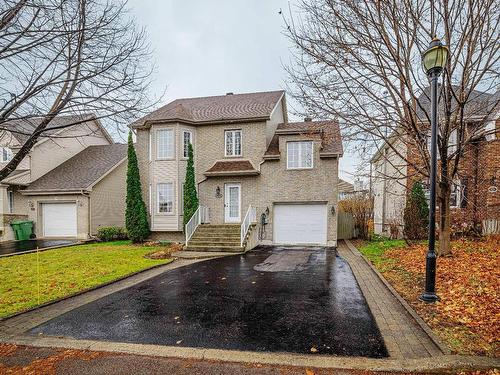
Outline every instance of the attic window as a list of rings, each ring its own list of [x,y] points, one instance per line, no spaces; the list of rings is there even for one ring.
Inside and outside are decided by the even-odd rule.
[[[8,162],[13,159],[13,154],[11,149],[7,147],[0,147],[0,162]]]

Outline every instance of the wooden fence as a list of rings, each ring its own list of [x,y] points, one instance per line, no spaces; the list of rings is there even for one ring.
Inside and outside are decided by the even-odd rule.
[[[351,239],[355,237],[355,227],[354,220],[352,214],[340,211],[338,213],[338,220],[337,237],[339,240],[344,239]]]

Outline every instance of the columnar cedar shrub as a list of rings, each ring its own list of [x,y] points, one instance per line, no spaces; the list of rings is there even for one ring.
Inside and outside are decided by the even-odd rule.
[[[427,235],[427,231],[429,223],[428,214],[429,216],[429,209],[423,188],[422,183],[418,181],[413,184],[411,191],[409,193],[407,198],[403,216],[404,224],[404,234],[407,239],[412,240],[418,240],[425,239]]]
[[[126,211],[126,228],[130,239],[135,243],[144,241],[150,234],[146,207],[143,200],[141,186],[137,157],[132,140],[132,133],[129,131],[128,144],[128,159],[127,182]]]
[[[183,218],[184,226],[186,225],[198,208],[199,202],[197,195],[196,187],[195,182],[195,176],[193,156],[193,148],[190,142],[188,148],[188,157],[184,187],[183,194],[184,207]]]

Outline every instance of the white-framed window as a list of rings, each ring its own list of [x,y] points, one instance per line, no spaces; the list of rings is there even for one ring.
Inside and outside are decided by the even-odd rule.
[[[458,179],[458,181],[454,181],[451,185],[450,204],[450,208],[460,208],[461,206],[461,201],[462,197],[461,190],[461,183]]]
[[[0,162],[9,162],[13,157],[13,155],[12,150],[8,147],[0,147]]]
[[[173,213],[174,207],[174,188],[173,183],[157,183],[157,213]]]
[[[463,195],[462,191],[463,191],[462,185],[460,180],[455,180],[451,185],[450,204],[450,208],[461,208],[462,204]],[[430,205],[430,187],[429,183],[425,183],[423,186],[426,199],[428,204]]]
[[[448,156],[455,152],[457,148],[458,140],[457,134],[458,134],[456,129],[451,131],[450,136],[448,142],[448,153],[447,151]],[[431,151],[431,134],[429,133],[427,137],[427,147],[430,155]],[[440,157],[440,153],[438,148],[437,153],[437,158],[439,161]]]
[[[313,168],[313,141],[292,141],[287,143],[287,169],[308,169]]]
[[[191,131],[185,130],[182,133],[183,140],[182,138],[183,144],[183,156],[184,158],[188,158],[188,148],[189,144],[193,145],[193,136]]]
[[[241,130],[225,130],[225,156],[242,156],[242,134]]]
[[[8,212],[10,213],[14,213],[14,195],[13,191],[8,190],[7,192],[8,200]]]
[[[158,129],[156,133],[157,137],[157,159],[174,159],[174,131],[171,129]]]

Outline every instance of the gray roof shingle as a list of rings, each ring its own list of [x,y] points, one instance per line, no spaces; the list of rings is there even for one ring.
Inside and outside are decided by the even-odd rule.
[[[340,130],[338,121],[332,120],[328,120],[324,121],[309,121],[299,122],[283,123],[279,124],[275,135],[271,141],[265,154],[265,157],[279,156],[279,135],[288,133],[303,134],[320,134],[322,141],[322,148],[320,152],[321,155],[329,155],[327,154],[339,155],[343,155],[343,148]]]
[[[268,118],[284,93],[282,90],[276,91],[252,93],[240,94],[230,94],[218,96],[178,99],[173,101],[140,119],[133,123],[131,127],[139,127],[144,125],[148,121],[182,121],[192,123],[202,123],[224,121],[230,121],[252,119]]]
[[[78,190],[87,189],[127,156],[127,144],[112,144],[110,145],[104,145],[90,146],[30,184],[25,192],[61,190]]]
[[[10,120],[2,124],[2,128],[9,131],[10,130],[13,136],[20,144],[24,144],[31,134],[43,119],[40,116],[27,119],[16,119]],[[61,129],[60,127],[72,124],[72,123],[86,120],[90,120],[96,116],[89,114],[84,114],[82,115],[76,115],[56,116],[47,126],[46,131],[43,132],[41,138],[52,135]]]
[[[478,116],[486,116],[490,115],[494,108],[498,106],[500,97],[500,90],[493,94],[476,90],[473,90],[470,94],[467,104],[465,106],[465,117]],[[426,87],[422,93],[417,99],[419,104],[416,109],[416,114],[419,120],[423,121],[427,121],[427,116],[430,116],[431,105],[430,100],[431,93],[430,92],[430,87]],[[452,97],[451,106],[452,111],[456,110],[457,104],[456,100]],[[442,98],[440,98],[439,107],[440,113],[443,113],[444,109]],[[458,91],[458,86],[453,88]]]

